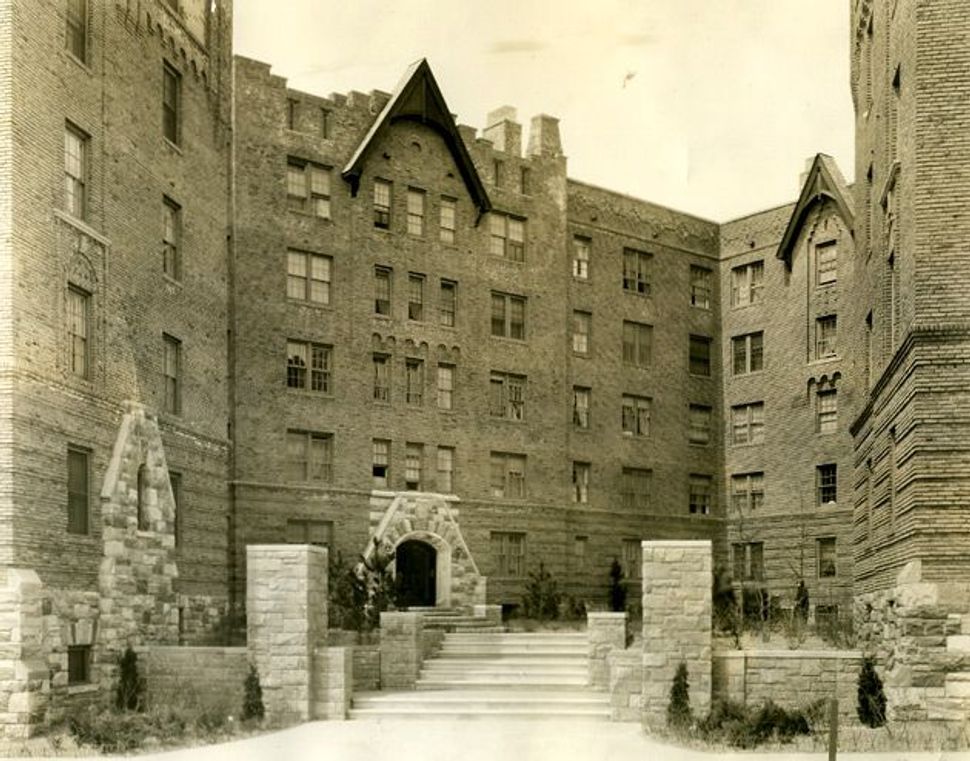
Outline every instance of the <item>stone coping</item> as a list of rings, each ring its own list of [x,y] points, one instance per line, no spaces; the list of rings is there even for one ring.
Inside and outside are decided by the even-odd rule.
[[[282,544],[278,543],[276,544],[250,544],[246,545],[247,552],[251,550],[258,552],[273,553],[286,553],[287,551],[302,550],[307,549],[313,554],[325,554],[328,552],[327,548],[310,544],[292,544],[288,543]]]
[[[818,659],[860,659],[864,656],[861,651],[853,650],[745,650],[713,651],[713,658],[732,659],[748,658],[797,659],[813,658]]]
[[[165,653],[181,652],[184,653],[203,654],[207,653],[212,654],[239,655],[247,653],[247,646],[203,646],[181,645],[161,645],[145,644],[136,646],[133,648],[135,652],[144,653],[154,652]]]
[[[612,619],[626,619],[628,614],[625,612],[597,611],[586,612],[587,618]]]
[[[644,549],[649,547],[668,548],[711,548],[713,543],[709,540],[642,540],[641,544]]]

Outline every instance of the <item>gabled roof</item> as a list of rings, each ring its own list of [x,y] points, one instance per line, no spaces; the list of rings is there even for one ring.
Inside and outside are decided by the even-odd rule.
[[[396,122],[404,120],[416,121],[433,129],[442,137],[452,156],[473,201],[482,215],[491,209],[491,203],[451,113],[447,106],[426,59],[422,59],[410,65],[390,98],[342,171],[342,176],[351,186],[352,194],[356,196],[366,157],[381,135]]]
[[[795,206],[777,253],[778,258],[784,260],[790,269],[793,250],[806,218],[816,203],[822,203],[826,200],[831,200],[836,206],[850,233],[854,234],[854,215],[849,200],[848,189],[844,179],[833,158],[825,154],[818,153],[815,158],[807,175],[799,198]]]

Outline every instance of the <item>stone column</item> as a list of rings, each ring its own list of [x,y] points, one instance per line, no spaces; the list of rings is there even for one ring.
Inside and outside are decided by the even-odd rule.
[[[589,684],[597,690],[606,690],[609,685],[609,668],[607,660],[609,653],[614,650],[625,650],[626,644],[627,612],[589,612],[587,616],[587,630],[589,646]]]
[[[49,691],[49,674],[47,666],[42,620],[43,585],[35,571],[31,569],[5,568],[0,571],[0,736],[11,739],[24,739],[32,736],[42,729]]]
[[[422,662],[422,617],[420,613],[410,612],[382,612],[380,616],[381,689],[414,689]]]
[[[327,628],[328,554],[325,548],[307,545],[249,545],[247,549],[247,629],[249,654],[259,673],[267,719],[287,723],[311,719],[313,658],[317,646],[326,646]]]
[[[643,672],[642,720],[645,729],[660,729],[666,725],[666,712],[674,676],[679,663],[685,662],[687,666],[691,708],[694,716],[705,717],[711,704],[712,672],[712,546],[709,540],[699,541],[646,541],[642,542]]]
[[[353,647],[320,647],[315,652],[313,719],[347,719],[353,688]]]

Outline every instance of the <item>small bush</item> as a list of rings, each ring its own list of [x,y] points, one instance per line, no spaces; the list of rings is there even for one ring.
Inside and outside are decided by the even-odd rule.
[[[610,610],[613,612],[623,612],[625,607],[627,592],[626,588],[623,583],[624,574],[621,565],[617,559],[614,559],[611,565],[609,574],[610,578],[609,595]]]
[[[871,728],[883,727],[886,722],[886,698],[882,681],[875,669],[873,657],[865,657],[860,668],[857,693],[858,701],[857,710],[860,721],[865,725]]]
[[[796,591],[795,598],[794,613],[800,620],[803,623],[807,622],[810,606],[810,600],[808,590],[803,579],[800,579]]]
[[[667,725],[673,729],[683,731],[691,725],[691,711],[689,697],[689,690],[688,675],[686,663],[681,662],[678,666],[674,677],[667,709]]]
[[[719,700],[714,703],[708,716],[697,725],[702,738],[711,743],[723,742],[732,747],[746,749],[754,748],[767,742],[774,740],[784,743],[791,742],[795,736],[811,734],[822,711],[820,704],[825,702],[814,703],[803,709],[789,710],[780,707],[769,700],[756,709],[736,702]]]
[[[244,682],[244,699],[241,716],[243,720],[255,720],[259,721],[263,719],[265,714],[265,709],[262,698],[262,691],[258,673],[255,667],[251,663],[249,672]]]
[[[526,617],[538,620],[554,620],[559,616],[562,597],[556,581],[548,571],[544,568],[544,564],[540,562],[538,570],[530,572],[523,601],[523,609]]]
[[[139,711],[143,709],[144,682],[138,672],[137,655],[129,645],[119,659],[119,677],[115,695],[115,706],[118,710],[127,711]]]

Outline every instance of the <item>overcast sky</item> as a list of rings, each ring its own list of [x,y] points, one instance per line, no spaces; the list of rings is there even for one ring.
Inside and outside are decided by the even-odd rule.
[[[488,111],[507,104],[515,107],[524,126],[538,112],[559,117],[569,176],[719,221],[794,200],[805,158],[822,151],[834,156],[849,181],[853,174],[853,123],[849,83],[849,0],[518,0],[235,0],[235,53],[272,63],[274,73],[287,77],[291,87],[323,95],[352,90],[392,90],[409,62],[427,57],[450,108],[462,122],[483,128]]]

